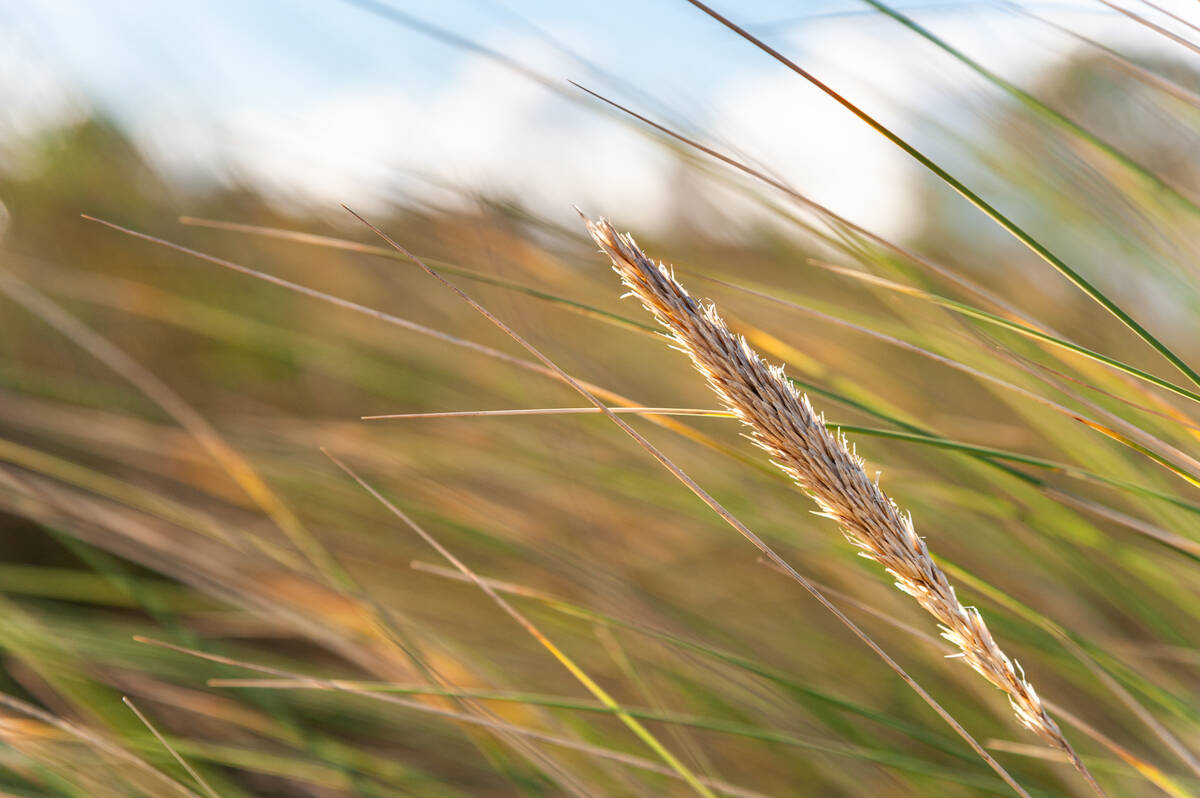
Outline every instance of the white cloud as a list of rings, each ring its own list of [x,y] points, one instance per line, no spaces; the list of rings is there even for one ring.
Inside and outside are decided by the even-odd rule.
[[[267,59],[266,78],[219,50],[204,57],[223,67],[210,73],[213,83],[204,102],[184,90],[147,92],[120,108],[137,144],[163,169],[188,180],[235,177],[258,186],[283,203],[378,207],[400,195],[416,200],[462,201],[454,189],[509,196],[552,218],[564,218],[572,202],[649,229],[668,221],[677,166],[672,156],[625,126],[567,103],[549,90],[478,55],[465,55],[439,77],[440,89],[430,92],[427,77],[403,72],[309,83],[306,74]],[[639,88],[700,111],[704,138],[751,158],[806,194],[867,227],[891,236],[903,232],[917,214],[911,203],[916,172],[907,156],[805,81],[746,45],[721,39],[719,76],[664,71],[653,52],[638,54],[658,78]],[[891,20],[866,16],[800,26],[785,46],[810,69],[903,134],[916,127],[912,111],[945,113],[957,93],[985,85],[964,67]],[[990,8],[920,17],[956,45],[1022,85],[1077,46],[1061,34]],[[7,101],[0,109],[0,124],[22,135],[82,108],[66,84],[9,36],[0,35],[0,84]],[[1178,46],[1111,14],[1058,14],[1077,29],[1136,50]],[[553,77],[579,74],[580,66],[538,38],[507,36],[484,43]],[[619,56],[628,80],[630,62],[609,38],[566,29],[553,32],[558,40],[606,42],[592,59],[609,68]],[[702,181],[703,197],[741,221],[757,213],[752,205]],[[214,88],[232,74],[240,77],[226,95]],[[967,130],[973,121],[959,116],[950,125]],[[145,68],[131,53],[124,61]]]
[[[0,162],[9,167],[20,161],[22,145],[44,130],[65,125],[84,117],[88,106],[57,70],[21,37],[14,32],[0,29],[0,96],[4,97],[0,105]]]
[[[645,139],[562,101],[548,90],[479,56],[466,61],[447,89],[428,102],[392,85],[355,86],[315,99],[309,106],[281,112],[270,108],[241,109],[216,123],[165,116],[147,119],[138,137],[161,165],[184,172],[208,167],[214,159],[284,202],[329,204],[345,202],[368,208],[386,202],[398,191],[417,198],[426,193],[441,201],[455,202],[455,189],[510,196],[536,210],[558,216],[570,212],[571,203],[618,209],[655,223],[662,219],[667,156]],[[506,52],[528,52],[524,42],[508,42]],[[547,74],[565,74],[561,65],[542,65]],[[168,131],[190,129],[183,141]]]

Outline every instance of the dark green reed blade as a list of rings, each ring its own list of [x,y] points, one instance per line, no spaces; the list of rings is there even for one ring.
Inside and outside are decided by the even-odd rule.
[[[975,60],[911,18],[877,0],[863,0],[863,2],[896,21],[944,51],[1044,119],[1084,141],[1117,162],[1152,188],[1162,192],[1177,205],[1193,214],[1200,215],[1200,207],[1191,199],[1157,175],[1149,168],[1055,109],[1047,105],[1029,93],[988,69]]]
[[[868,273],[820,263],[814,264],[842,275],[927,301],[962,315],[1016,332],[1027,337],[1058,347],[1103,364],[1136,378],[1164,389],[1195,402],[1200,402],[1200,394],[1121,361],[1023,323],[1013,321],[974,306],[928,291],[899,283]]]
[[[1170,349],[1091,283],[1018,225],[906,140],[815,76],[746,30],[698,0],[686,0],[691,4],[754,45],[828,95],[943,181],[1049,265],[1109,312],[1193,382],[1200,387],[1200,375]]]
[[[974,445],[937,436],[922,435],[917,433],[840,424],[829,422],[826,426],[850,433],[906,441],[934,447],[964,452],[978,457],[1000,459],[1044,469],[1082,480],[1097,482],[1164,501],[1193,513],[1200,514],[1200,506],[1167,493],[1121,480],[1103,476],[1068,464],[994,448]],[[1200,554],[1200,543],[1196,551]]]

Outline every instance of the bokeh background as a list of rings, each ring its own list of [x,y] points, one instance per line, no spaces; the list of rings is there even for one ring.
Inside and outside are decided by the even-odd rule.
[[[703,381],[658,339],[585,236],[572,204],[631,231],[793,378],[850,437],[1038,688],[1111,795],[1190,795],[1200,788],[1200,717],[1196,417],[1186,381],[1129,330],[912,158],[794,73],[685,2],[66,2],[0,3],[0,692],[0,790],[19,796],[218,794],[222,796],[683,795],[694,791],[494,603],[321,452],[325,446],[498,589],[719,795],[1007,795],[1013,793],[890,669],[603,418],[569,415],[362,420],[361,416],[585,405],[486,321],[346,213],[347,204],[454,280],[568,371],[604,389],[614,405],[713,408]],[[899,5],[751,2],[719,8],[838,90],[999,208],[1187,360],[1197,361],[1198,21],[1193,5],[965,2]],[[1071,770],[1017,726],[1003,696],[945,654],[932,623],[765,462],[726,418],[654,416],[632,422],[858,621],[1035,795],[1088,794]],[[756,179],[582,92],[572,80],[758,172]],[[1026,334],[1033,327],[1153,375],[1156,387]],[[134,640],[135,635],[283,672],[268,674]],[[322,298],[227,269],[213,257],[321,292]],[[84,214],[162,239],[143,241],[80,217]],[[127,696],[168,742],[162,743],[120,699]]]

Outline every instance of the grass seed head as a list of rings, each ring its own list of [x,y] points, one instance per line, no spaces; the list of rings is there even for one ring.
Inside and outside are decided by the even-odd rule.
[[[911,518],[885,494],[841,432],[828,431],[823,418],[785,376],[782,366],[769,366],[742,336],[732,333],[713,304],[696,301],[675,278],[671,268],[646,256],[629,235],[621,235],[604,219],[594,222],[585,219],[590,234],[610,260],[625,286],[666,330],[672,347],[686,354],[727,408],[751,430],[751,438],[776,464],[817,502],[823,515],[836,521],[849,541],[866,557],[879,563],[895,579],[896,587],[911,596],[938,621],[945,639],[962,651],[960,658],[995,686],[1005,692],[1020,723],[1082,767],[1072,749],[1017,665],[999,648],[978,610],[961,605],[944,571],[933,561],[925,541],[916,532]]]

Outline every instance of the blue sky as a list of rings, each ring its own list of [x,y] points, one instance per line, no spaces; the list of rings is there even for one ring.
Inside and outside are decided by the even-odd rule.
[[[348,84],[393,83],[425,96],[445,89],[464,59],[464,52],[367,10],[370,6],[387,7],[473,41],[487,43],[533,35],[535,28],[564,39],[610,70],[652,86],[676,77],[683,62],[698,85],[712,85],[755,56],[680,0],[596,3],[551,2],[544,0],[505,3],[470,0],[431,2],[331,0],[208,0],[202,3],[143,0],[39,0],[27,2],[0,2],[0,20],[95,98],[125,113],[136,113],[136,104],[179,92],[194,102],[218,108],[254,103],[281,107]],[[746,3],[746,18],[755,22],[792,18],[795,3]],[[852,7],[846,3],[811,3],[806,11],[817,15]]]
[[[455,185],[520,195],[538,210],[562,211],[573,201],[623,207],[650,217],[663,205],[673,164],[649,142],[585,106],[571,103],[480,56],[384,18],[363,6],[388,7],[528,65],[562,86],[571,77],[659,115],[691,122],[712,138],[766,163],[840,211],[885,230],[903,227],[911,176],[904,159],[841,109],[681,0],[574,2],[543,0],[412,2],[401,0],[0,0],[0,92],[9,99],[0,110],[0,123],[22,133],[89,106],[117,116],[156,164],[183,179],[237,178],[290,202],[419,200],[425,191],[444,201],[453,193],[436,188]],[[899,26],[866,11],[861,2],[725,2],[717,7],[754,29],[902,130],[932,106],[954,107],[956,93],[986,90],[972,76]],[[1023,82],[1072,51],[1071,41],[983,2],[906,4],[915,16],[1011,79]],[[1121,20],[1092,0],[1033,4],[1038,11],[1109,42],[1140,50],[1164,46],[1162,39]],[[1172,7],[1194,15],[1193,0],[1177,0]]]

